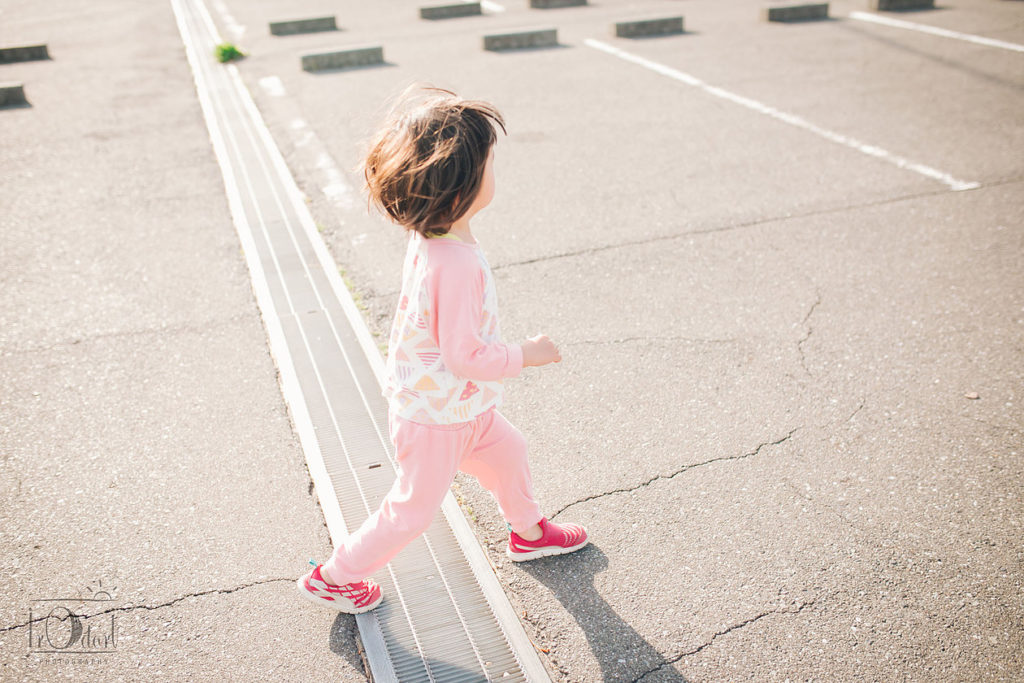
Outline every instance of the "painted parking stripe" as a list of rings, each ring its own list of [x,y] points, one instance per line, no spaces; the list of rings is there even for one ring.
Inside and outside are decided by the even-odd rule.
[[[290,134],[296,149],[308,149],[309,157],[315,160],[315,167],[321,173],[320,189],[327,198],[339,208],[347,211],[354,207],[355,191],[326,148],[306,122],[300,118],[293,118],[290,127]],[[283,98],[287,93],[279,77],[271,75],[259,79],[258,83],[269,96]]]
[[[971,190],[980,187],[980,183],[961,180],[932,167],[909,160],[879,147],[862,142],[856,139],[821,127],[799,116],[787,113],[755,100],[709,84],[689,74],[625,51],[595,39],[587,39],[583,42],[588,46],[691,86],[696,87],[714,96],[734,103],[810,132],[831,141],[892,164],[902,169],[912,171],[945,184],[955,191]]]
[[[489,0],[480,0],[481,8],[491,13],[501,13],[506,11],[505,7],[497,2]],[[478,0],[462,0],[463,3],[469,4]]]
[[[965,41],[976,44],[1019,52],[1024,52],[1024,45],[979,36],[887,17],[871,13],[855,11],[848,14],[851,19],[884,25],[892,27],[916,31],[933,35]]]
[[[214,0],[214,7],[223,20],[225,25],[235,40],[241,40],[245,32],[245,26],[240,24],[233,16],[223,1],[224,0]]]
[[[275,97],[284,97],[286,94],[283,84],[279,77],[272,75],[259,79],[259,84],[268,95]]]

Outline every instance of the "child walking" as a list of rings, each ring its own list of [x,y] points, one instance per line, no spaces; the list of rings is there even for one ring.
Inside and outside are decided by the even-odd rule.
[[[381,589],[368,576],[381,569],[405,546],[428,528],[458,470],[471,474],[492,493],[511,530],[506,553],[513,562],[577,551],[589,542],[585,528],[574,524],[557,524],[546,520],[534,498],[524,436],[496,410],[502,400],[504,378],[517,377],[523,368],[561,361],[558,347],[544,334],[514,345],[501,342],[496,292],[491,271],[469,223],[494,197],[493,148],[498,127],[504,132],[503,116],[489,103],[465,100],[446,90],[427,89],[404,98],[374,139],[363,168],[371,201],[410,234],[398,307],[391,330],[384,393],[389,405],[389,429],[399,469],[397,479],[377,511],[335,549],[330,559],[296,581],[301,594],[312,601],[345,613],[365,613],[382,601]]]

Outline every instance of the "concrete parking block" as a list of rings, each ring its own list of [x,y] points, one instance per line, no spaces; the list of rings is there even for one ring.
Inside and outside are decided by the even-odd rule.
[[[530,7],[534,9],[546,9],[567,7],[580,6],[584,6],[588,4],[587,0],[530,0]]]
[[[680,34],[684,32],[684,16],[668,17],[618,22],[613,25],[613,34],[617,37],[629,38]]]
[[[773,22],[794,22],[827,19],[829,7],[828,3],[817,3],[815,4],[792,4],[767,7],[763,9],[763,16],[765,20]]]
[[[0,64],[51,59],[46,44],[39,44],[37,45],[15,46],[0,48]]]
[[[530,48],[547,47],[553,47],[558,45],[557,34],[557,29],[552,28],[534,29],[506,33],[485,35],[483,41],[483,49],[491,51],[499,51]]]
[[[4,83],[0,81],[0,107],[23,104],[27,103],[24,92],[23,84],[19,83],[9,82]]]
[[[312,72],[330,69],[341,69],[377,65],[384,63],[382,46],[361,46],[346,49],[323,52],[308,53],[301,55],[302,70]]]
[[[333,31],[337,30],[336,20],[335,16],[320,17],[272,22],[269,25],[269,30],[272,35],[282,36],[316,32]]]
[[[899,11],[925,9],[935,9],[934,0],[870,0],[869,5],[870,9],[877,11]]]
[[[427,20],[436,20],[482,15],[481,3],[477,2],[470,3],[461,3],[442,5],[424,6],[420,8],[420,18]]]

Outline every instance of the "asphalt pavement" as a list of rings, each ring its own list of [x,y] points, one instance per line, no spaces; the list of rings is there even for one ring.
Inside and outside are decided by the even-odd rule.
[[[293,583],[311,557],[326,558],[331,544],[283,400],[173,13],[168,3],[105,2],[88,6],[70,1],[41,5],[2,3],[3,41],[48,42],[52,61],[2,65],[3,78],[23,79],[31,106],[0,111],[0,478],[0,680],[291,680],[317,678],[364,681],[352,619],[335,618],[298,599]],[[76,638],[69,612],[84,618]]]
[[[528,435],[537,497],[547,515],[588,525],[593,546],[573,556],[511,566],[503,558],[504,527],[489,496],[468,478],[457,481],[459,499],[555,681],[811,680],[1024,681],[1024,464],[1024,154],[1024,53],[850,18],[867,3],[832,2],[831,20],[779,26],[759,19],[760,2],[650,0],[541,11],[517,2],[486,3],[484,16],[433,22],[418,20],[415,2],[211,1],[208,6],[223,35],[250,53],[238,66],[376,334],[384,339],[398,295],[404,235],[366,210],[355,167],[388,100],[412,82],[428,82],[497,104],[510,130],[496,148],[497,197],[473,227],[495,269],[506,338],[547,333],[563,347],[561,365],[530,370],[510,385],[504,413]],[[31,108],[0,110],[0,284],[0,531],[3,535],[0,678],[297,678],[320,674],[362,680],[353,622],[298,603],[290,583],[307,556],[323,557],[331,548],[283,402],[170,6],[105,0],[87,11],[66,0],[46,8],[0,3],[3,42],[49,41],[53,61],[0,67],[25,82]],[[115,586],[118,646],[83,667],[29,647],[27,622],[39,601],[93,588]],[[1024,45],[1024,6],[1017,2],[955,0],[937,10],[891,14],[902,20]],[[365,44],[383,45],[386,65],[313,74],[301,71],[301,52]],[[497,54],[480,49],[484,33],[549,25],[559,28],[558,48]],[[633,41],[610,37],[614,20],[684,13],[686,34]],[[340,31],[284,37],[270,36],[268,21],[335,14]]]

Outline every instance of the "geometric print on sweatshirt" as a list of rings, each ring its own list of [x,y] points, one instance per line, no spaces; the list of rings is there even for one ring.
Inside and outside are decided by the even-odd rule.
[[[388,400],[391,412],[410,421],[429,424],[451,424],[471,421],[492,407],[500,405],[503,395],[503,381],[476,381],[458,377],[444,367],[440,349],[429,333],[431,310],[426,281],[427,271],[427,240],[414,232],[410,238],[403,268],[402,292],[389,337],[389,351],[386,364],[387,376],[383,393]],[[485,288],[480,335],[487,345],[500,339],[496,293],[490,268],[481,249],[474,249],[485,277]]]

